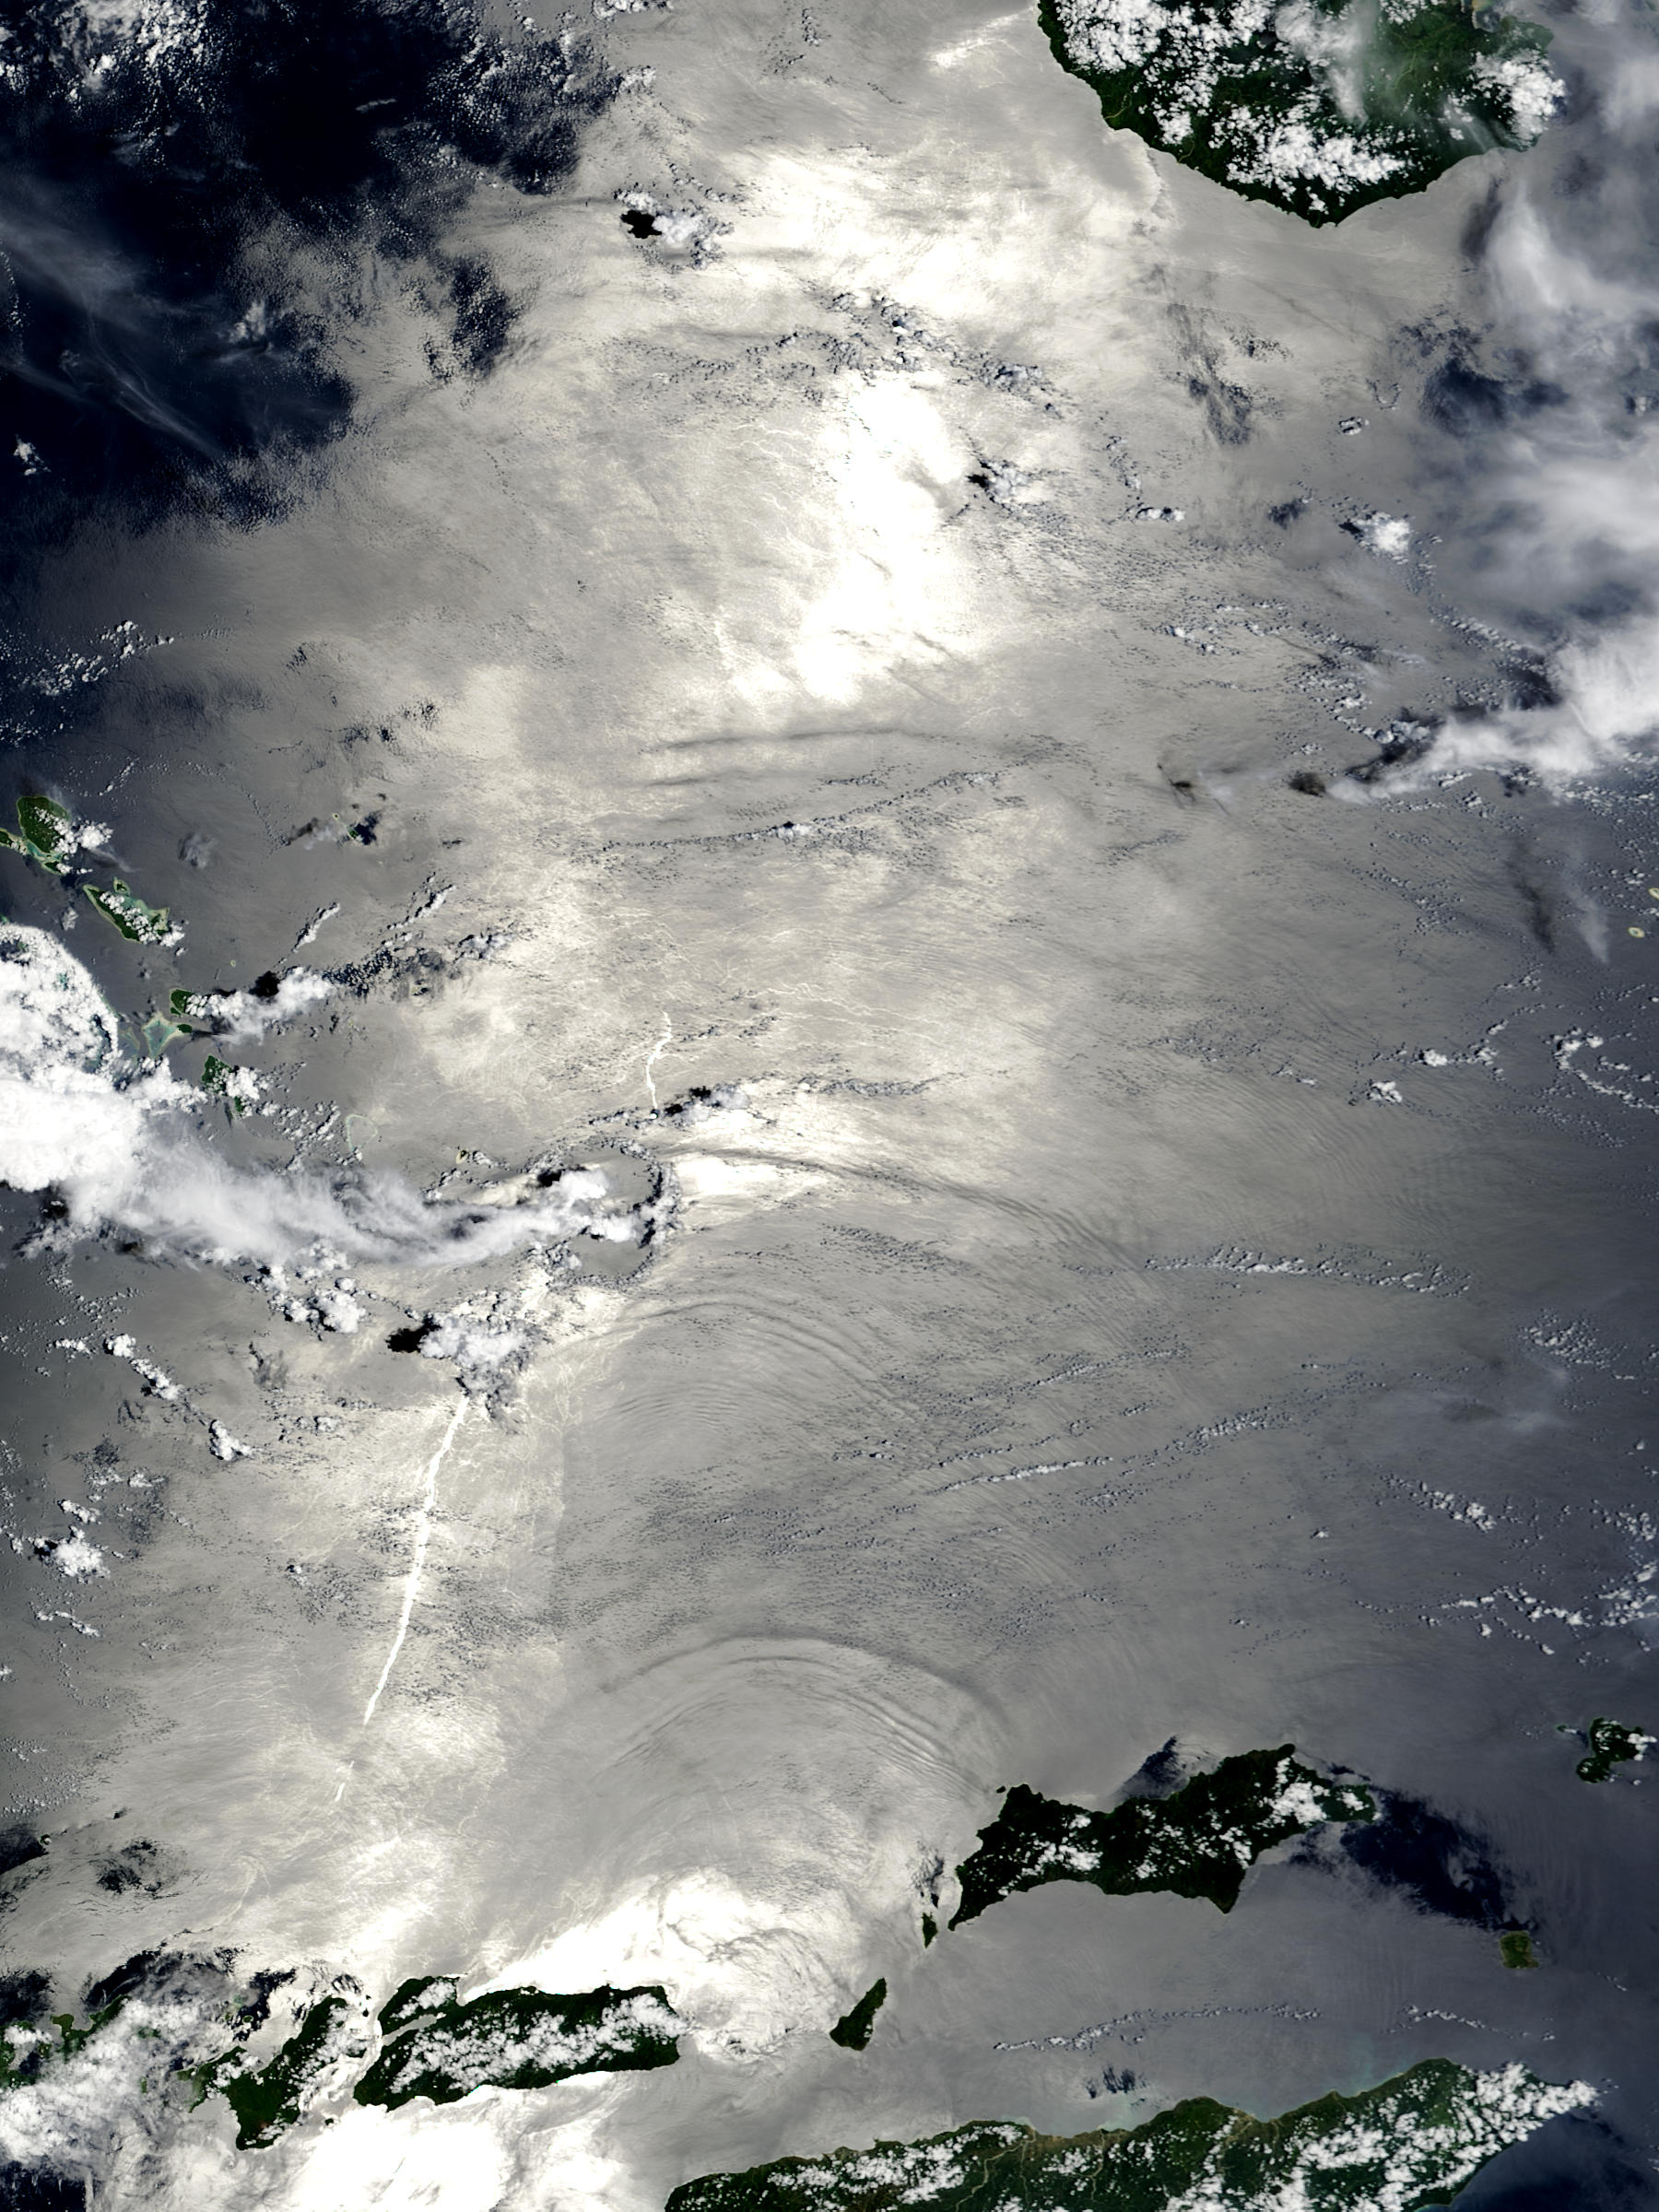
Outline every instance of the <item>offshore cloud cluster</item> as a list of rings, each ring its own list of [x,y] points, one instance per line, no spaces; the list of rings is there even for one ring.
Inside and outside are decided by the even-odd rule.
[[[201,1130],[204,1092],[176,1077],[163,1060],[135,1058],[124,1049],[118,1022],[86,969],[47,931],[9,925],[0,932],[0,1182],[52,1200],[51,1240],[113,1232],[136,1240],[158,1257],[278,1269],[307,1260],[446,1269],[501,1259],[534,1242],[553,1244],[582,1236],[611,1244],[646,1241],[659,1218],[655,1202],[618,1206],[599,1168],[548,1169],[497,1205],[427,1196],[391,1173],[277,1171],[234,1165],[217,1151]],[[299,1010],[315,999],[302,972],[268,1002],[238,994],[230,1013],[235,1033],[254,1034],[253,1023]]]

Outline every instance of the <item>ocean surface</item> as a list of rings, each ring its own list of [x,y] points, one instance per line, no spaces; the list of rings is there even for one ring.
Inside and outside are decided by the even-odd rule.
[[[55,2012],[146,1953],[223,1978],[349,1976],[377,2006],[408,1976],[562,1992],[656,1984],[689,2025],[676,2065],[378,2111],[335,2083],[268,2148],[238,2150],[229,2106],[152,2093],[132,2053],[0,2096],[0,2204],[655,2212],[691,2176],[1008,2116],[1067,2136],[1209,2096],[1265,2116],[1436,2057],[1592,2085],[1597,2102],[1510,2149],[1465,2191],[1468,2212],[1618,2212],[1659,2203],[1653,1761],[1577,1779],[1593,1718],[1659,1731],[1654,1237],[1659,1102],[1654,29],[1614,0],[1547,9],[1565,104],[1535,147],[1462,160],[1426,190],[1315,229],[1111,129],[1024,6],[634,0],[547,21],[369,0],[337,7],[88,3],[4,10],[3,821],[32,794],[95,830],[62,865],[0,851],[0,1374],[4,1972],[50,1976]],[[1237,1906],[1049,1884],[924,1947],[919,1931],[1012,1784],[1104,1807],[1166,1747],[1172,1773],[1283,1744],[1383,1794],[1377,1832],[1316,1830],[1254,1865]],[[118,880],[164,919],[128,939],[82,893]],[[826,2033],[879,1975],[890,1992],[863,2055]]]

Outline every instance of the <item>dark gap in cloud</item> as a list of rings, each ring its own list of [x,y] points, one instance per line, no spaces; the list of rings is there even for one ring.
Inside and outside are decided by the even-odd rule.
[[[1465,225],[1460,247],[1465,258],[1472,262],[1479,260],[1485,252],[1498,219],[1502,205],[1501,184],[1495,180],[1482,199],[1471,209]]]
[[[82,2009],[88,2016],[147,1989],[159,1982],[159,1971],[165,1954],[153,1949],[135,1954],[105,1976],[89,1983],[82,1998]]]
[[[1425,382],[1422,409],[1428,420],[1454,436],[1465,437],[1501,426],[1544,409],[1566,406],[1570,396],[1564,388],[1547,380],[1525,376],[1511,381],[1483,373],[1460,353],[1453,353]]]
[[[1552,954],[1558,947],[1562,917],[1553,888],[1539,876],[1533,855],[1524,851],[1512,857],[1510,871],[1528,933],[1543,950]]]
[[[1533,661],[1512,661],[1502,671],[1508,702],[1522,711],[1559,707],[1564,703],[1563,696],[1546,662],[1540,658]]]
[[[116,526],[142,527],[178,509],[248,521],[281,508],[286,463],[339,436],[354,400],[330,342],[353,313],[366,255],[408,268],[450,328],[440,373],[488,374],[508,346],[515,308],[485,259],[444,252],[441,239],[480,173],[528,194],[547,193],[571,168],[580,124],[606,94],[581,82],[561,41],[502,40],[462,0],[204,0],[89,15],[65,0],[0,1],[0,579],[16,583],[40,551],[62,541],[93,511]]]
[[[1597,192],[1606,175],[1603,164],[1581,149],[1575,149],[1561,163],[1552,182],[1552,193],[1558,199],[1571,199]]]
[[[44,2169],[30,2169],[15,2165],[0,2168],[0,2212],[84,2212],[88,2201],[85,2183],[79,2175],[69,2176]]]
[[[43,1840],[28,1826],[16,1826],[0,1833],[0,1875],[6,1874],[45,1854],[47,1847]]]
[[[138,1840],[105,1861],[96,1877],[99,1887],[119,1896],[138,1888],[149,1895],[160,1895],[165,1884],[156,1877],[159,1856],[156,1844],[147,1840]]]
[[[486,262],[477,256],[465,256],[450,264],[449,289],[453,309],[451,345],[453,356],[465,371],[474,375],[488,374],[504,355],[516,314],[515,305]]]
[[[0,1976],[0,2028],[15,2025],[35,2025],[45,2018],[51,1997],[51,1977],[39,1971],[18,1971]]]

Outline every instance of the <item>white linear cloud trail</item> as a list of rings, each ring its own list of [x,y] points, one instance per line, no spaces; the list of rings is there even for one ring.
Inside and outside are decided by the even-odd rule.
[[[366,1706],[362,1724],[366,1728],[371,1723],[380,1699],[388,1683],[406,1635],[423,1572],[436,1501],[438,1474],[465,1418],[468,1400],[463,1395],[456,1405],[441,1442],[428,1463],[426,1470],[426,1493],[422,1503],[414,1552],[406,1582],[397,1630],[379,1679]]]

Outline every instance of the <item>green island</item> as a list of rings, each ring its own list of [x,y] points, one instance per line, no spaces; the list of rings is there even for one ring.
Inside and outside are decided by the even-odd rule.
[[[69,810],[42,794],[29,794],[16,801],[17,832],[0,829],[0,849],[31,860],[53,875],[62,877],[70,861],[84,846],[102,844],[106,833],[96,825],[76,822]],[[129,941],[147,946],[178,941],[165,909],[152,908],[118,877],[108,889],[84,886],[86,896],[99,914]]]
[[[258,1098],[258,1081],[253,1072],[209,1053],[204,1063],[201,1083],[206,1092],[222,1100],[230,1118],[240,1118]]]
[[[1535,1969],[1541,1963],[1534,1950],[1529,1932],[1524,1929],[1512,1929],[1502,1933],[1500,1937],[1500,1951],[1504,1967],[1514,1970]]]
[[[8,1976],[0,1991],[0,2096],[29,2089],[87,2052],[87,2062],[111,2082],[130,2072],[143,2092],[176,2077],[190,2111],[221,2096],[234,2112],[238,2150],[267,2150],[317,2102],[353,2085],[357,2102],[394,2109],[423,2096],[436,2104],[453,2103],[480,2087],[531,2090],[579,2074],[657,2067],[676,2063],[685,2025],[657,1986],[555,1994],[524,1988],[489,1993],[463,2005],[453,1975],[406,1982],[379,2013],[382,2047],[364,2070],[375,2042],[372,2010],[359,1983],[343,1973],[290,2015],[292,2032],[262,2062],[250,2055],[253,2040],[270,2019],[272,1993],[295,1980],[293,1973],[259,1973],[244,1988],[228,1979],[222,1961],[181,1960],[146,1952],[87,1992],[84,2025],[70,2011],[47,2017],[49,1980],[43,1973]]]
[[[143,945],[158,945],[168,941],[171,934],[168,910],[151,907],[118,877],[108,890],[90,886],[85,887],[85,896],[95,910],[128,941]]]
[[[979,1834],[978,1848],[958,1868],[961,1901],[948,1924],[953,1929],[1015,1892],[1053,1881],[1087,1881],[1112,1895],[1158,1890],[1210,1900],[1225,1912],[1237,1901],[1246,1871],[1265,1851],[1319,1823],[1374,1819],[1376,1803],[1366,1789],[1329,1782],[1294,1759],[1294,1746],[1237,1754],[1164,1797],[1130,1799],[1109,1812],[1094,1812],[1049,1798],[1021,1784],[1009,1790],[996,1818]]]
[[[712,2174],[682,2184],[667,2199],[666,2212],[880,2212],[925,2200],[932,2212],[1259,2212],[1262,2206],[1303,2206],[1310,2212],[1410,2212],[1447,2203],[1486,2162],[1551,2119],[1592,2103],[1587,2084],[1548,2085],[1518,2065],[1482,2075],[1445,2060],[1429,2060],[1374,2088],[1347,2098],[1334,2092],[1268,2122],[1206,2098],[1186,2100],[1135,2129],[1052,2137],[1013,2122],[973,2124],[917,2143],[877,2143],[870,2150],[840,2149],[820,2157],[786,2159],[742,2172]]]
[[[335,2067],[367,2054],[370,2041],[363,2007],[348,1994],[332,1994],[309,2008],[296,2031],[263,2067],[252,2071],[236,2065],[241,2053],[234,2050],[194,2070],[198,2104],[213,2090],[225,2097],[238,2120],[237,2148],[268,2148],[279,2135],[300,2117],[310,2094]]]
[[[1592,1784],[1606,1782],[1618,1764],[1641,1760],[1659,1739],[1637,1728],[1625,1725],[1605,1717],[1593,1718],[1586,1732],[1587,1755],[1577,1763],[1575,1771],[1580,1779]]]
[[[888,1994],[888,1987],[885,1978],[879,1978],[857,2002],[829,2031],[830,2040],[845,2049],[863,2052],[870,2041],[876,2018]]]
[[[0,850],[7,850],[34,860],[51,873],[60,874],[81,842],[69,811],[42,794],[26,794],[16,802],[17,834],[0,828]]]
[[[440,1977],[403,1983],[379,2016],[387,2041],[353,2092],[358,2102],[394,2109],[422,2096],[438,2104],[453,2103],[483,2086],[521,2090],[542,2088],[576,2074],[650,2068],[675,2063],[685,2023],[673,2012],[660,1985],[618,1990],[606,1985],[586,1993],[561,1995],[527,1988],[492,1992],[461,2004],[453,1978]]]
[[[1563,94],[1545,60],[1548,31],[1460,0],[1040,0],[1039,18],[1058,62],[1098,93],[1107,121],[1245,197],[1264,199],[1314,225],[1337,221],[1369,202],[1420,191],[1457,161],[1498,147],[1522,149],[1536,141]]]

